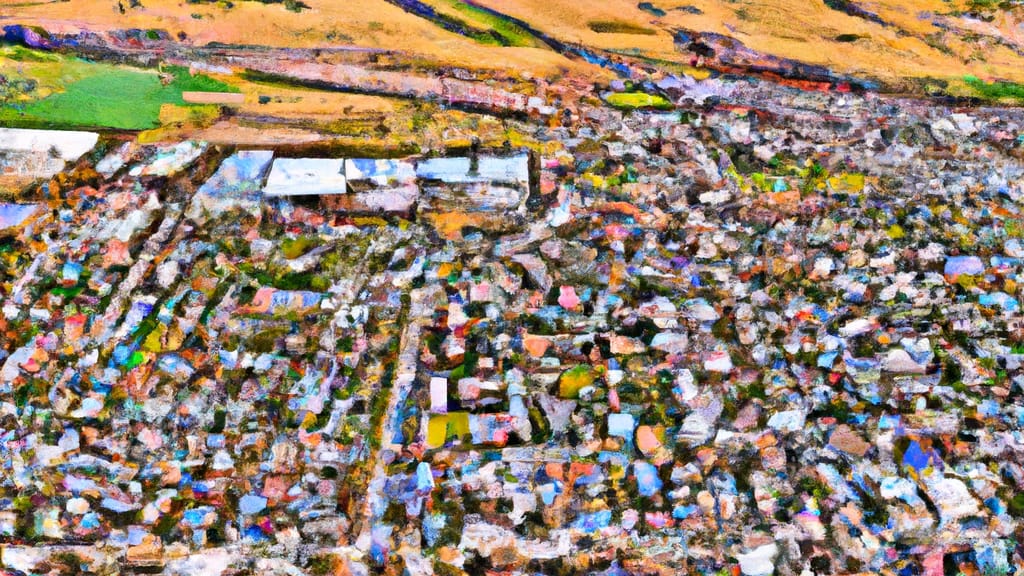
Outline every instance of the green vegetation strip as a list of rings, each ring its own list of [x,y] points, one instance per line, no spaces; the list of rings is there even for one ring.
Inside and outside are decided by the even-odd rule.
[[[1024,84],[1000,81],[989,83],[973,76],[965,76],[963,81],[981,97],[987,99],[1000,100],[1006,99],[1024,103]]]
[[[445,2],[476,24],[488,27],[504,40],[505,45],[520,47],[535,47],[544,46],[532,34],[515,24],[492,14],[475,6],[456,0],[447,0]]]
[[[625,109],[649,108],[664,109],[672,109],[672,103],[664,97],[640,92],[623,92],[610,94],[606,99],[609,104],[615,107]]]

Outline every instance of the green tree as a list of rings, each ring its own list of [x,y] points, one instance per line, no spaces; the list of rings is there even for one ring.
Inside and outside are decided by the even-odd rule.
[[[22,101],[36,90],[37,84],[35,80],[7,76],[0,73],[0,108],[11,106],[19,109],[21,100]]]

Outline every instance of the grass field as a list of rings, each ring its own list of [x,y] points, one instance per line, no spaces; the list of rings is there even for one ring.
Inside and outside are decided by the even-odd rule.
[[[34,83],[34,88],[5,99],[0,106],[0,123],[10,126],[39,127],[43,126],[142,130],[159,127],[161,107],[166,104],[185,105],[180,94],[185,91],[239,91],[235,87],[202,75],[191,76],[185,68],[168,68],[164,70],[166,82],[154,71],[89,62],[84,60],[14,47],[1,47],[0,52],[0,68],[5,76]]]

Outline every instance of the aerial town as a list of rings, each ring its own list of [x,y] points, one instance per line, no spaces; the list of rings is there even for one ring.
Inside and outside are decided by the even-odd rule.
[[[838,76],[801,80],[723,72],[706,75],[664,69],[592,86],[579,80],[527,93],[467,79],[417,82],[403,72],[375,71],[368,92],[406,90],[478,125],[447,146],[426,127],[407,135],[416,146],[329,146],[294,138],[280,144],[242,135],[244,109],[204,124],[139,131],[0,127],[0,179],[14,183],[0,199],[0,574],[331,575],[634,575],[1024,575],[1024,313],[1024,107],[889,93]],[[231,108],[250,94],[219,89],[183,91],[186,104]],[[47,55],[57,44],[8,27],[18,50]],[[335,66],[335,84],[370,82],[354,64]],[[233,57],[214,64],[190,63],[192,85]],[[498,138],[478,116],[500,119]],[[287,74],[321,72],[289,63]],[[625,59],[599,63],[614,68],[636,65]]]

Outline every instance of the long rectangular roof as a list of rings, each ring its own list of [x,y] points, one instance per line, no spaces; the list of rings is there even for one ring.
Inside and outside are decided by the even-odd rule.
[[[419,179],[436,180],[451,184],[492,182],[529,185],[529,157],[526,153],[508,157],[488,156],[479,156],[475,170],[471,158],[465,157],[435,158],[426,159],[417,163],[416,174]]]

